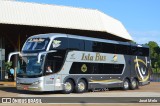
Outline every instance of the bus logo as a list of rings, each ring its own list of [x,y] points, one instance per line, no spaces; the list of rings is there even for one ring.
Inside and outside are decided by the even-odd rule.
[[[116,54],[113,56],[113,60],[111,61],[116,62],[117,62],[118,58]]]
[[[86,64],[83,64],[81,68],[82,73],[83,72],[86,72],[87,71],[87,67]]]
[[[60,45],[61,41],[57,40],[53,40],[53,44],[52,44],[54,49],[55,48],[56,48],[60,46],[61,44]]]
[[[71,59],[75,59],[75,53],[71,54],[70,60]]]

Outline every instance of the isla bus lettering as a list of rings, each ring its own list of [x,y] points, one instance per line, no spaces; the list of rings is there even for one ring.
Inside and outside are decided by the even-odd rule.
[[[84,52],[82,55],[82,59],[81,60],[94,61],[106,61],[106,56],[101,55],[100,53],[96,53],[96,56],[92,56],[91,54],[86,55]]]

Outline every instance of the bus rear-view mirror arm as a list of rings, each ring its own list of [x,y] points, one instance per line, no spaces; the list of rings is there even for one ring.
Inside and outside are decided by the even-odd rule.
[[[8,62],[10,62],[11,58],[13,55],[18,55],[16,54],[21,55],[21,53],[19,52],[11,52],[8,57]]]
[[[52,50],[52,51],[40,52],[38,55],[38,59],[37,63],[40,63],[41,56],[47,54],[48,53],[57,52],[57,50]]]

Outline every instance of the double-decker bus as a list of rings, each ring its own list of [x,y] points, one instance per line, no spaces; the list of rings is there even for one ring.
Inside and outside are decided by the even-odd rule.
[[[22,48],[21,52],[16,52],[10,53],[8,62],[13,55],[19,54],[19,65],[17,71],[16,86],[18,90],[43,91],[62,91],[65,93],[70,93],[74,92],[81,93],[89,90],[101,88],[111,88],[120,87],[125,90],[132,89],[137,89],[140,85],[144,85],[149,84],[150,75],[151,69],[151,64],[149,54],[149,48],[144,45],[139,45],[128,42],[123,42],[89,37],[73,35],[56,33],[52,33],[48,34],[44,34],[36,35],[29,37]]]

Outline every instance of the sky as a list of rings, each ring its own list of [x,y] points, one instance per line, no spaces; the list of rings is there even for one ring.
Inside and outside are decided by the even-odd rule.
[[[46,4],[60,5],[67,6],[78,7],[83,8],[87,8],[96,9],[103,12],[108,15],[122,22],[122,23],[125,27],[129,33],[132,37],[134,41],[140,44],[148,43],[148,41],[154,41],[158,43],[160,46],[160,4],[160,0],[18,0],[16,1],[32,2]]]

